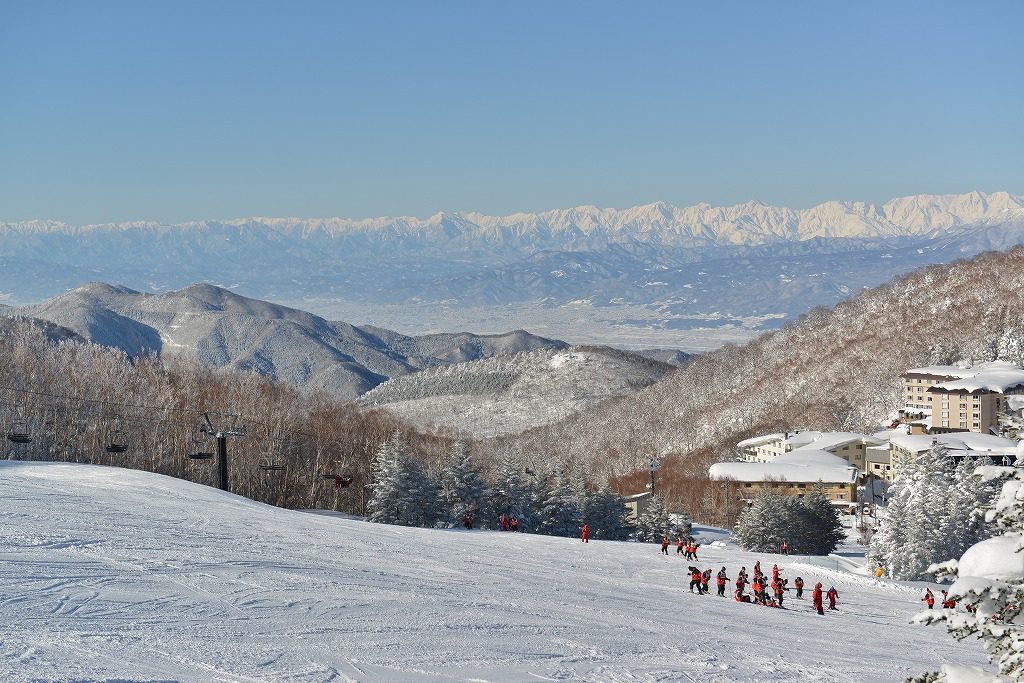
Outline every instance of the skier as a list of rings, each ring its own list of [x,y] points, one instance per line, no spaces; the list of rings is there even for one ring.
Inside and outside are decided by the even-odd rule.
[[[588,522],[585,522],[581,530],[581,541],[585,543],[589,543],[590,528]]]
[[[472,529],[473,525],[473,515],[471,511],[467,511],[464,515],[464,525],[466,529]]]
[[[948,597],[948,591],[944,590],[942,592],[943,598],[941,603],[943,608],[948,609],[955,609],[957,605],[957,601]]]
[[[691,552],[693,561],[699,561],[697,553],[699,546],[695,541],[691,543]]]
[[[507,513],[503,512],[500,518],[500,526],[502,531],[509,531],[509,519]]]
[[[782,555],[788,555],[789,553],[789,545],[788,541],[783,541],[780,545],[780,550]]]
[[[795,578],[794,586],[796,590],[796,596],[798,599],[802,599],[802,594],[804,586],[804,580],[799,576]]]
[[[763,593],[764,587],[759,576],[756,574],[751,585],[753,595],[755,600],[759,601],[763,601]]]
[[[700,570],[694,566],[690,566],[688,567],[690,574],[690,592],[692,593],[696,587],[698,596],[701,593],[701,585],[702,575]]]
[[[776,602],[779,607],[782,607],[783,603],[783,594],[785,589],[784,582],[780,579],[776,579],[772,585],[773,592],[775,596]]]
[[[517,517],[513,516],[509,522],[509,526],[510,530],[514,532],[518,532],[519,528],[519,521]]]
[[[710,568],[701,573],[701,589],[704,594],[709,594],[709,584],[712,572]]]
[[[684,554],[684,541],[682,535],[677,538],[677,555]]]
[[[929,610],[933,609],[934,604],[935,600],[934,596],[930,588],[926,588],[926,591],[924,595],[921,600],[926,603]]]
[[[760,562],[759,560],[755,562],[754,568],[753,570],[755,577],[761,573],[760,568]]]
[[[668,555],[668,551],[669,539],[667,535],[663,535],[661,541],[661,550],[663,554]]]
[[[819,581],[815,586],[812,593],[812,600],[815,609],[819,615],[824,615],[823,604],[822,584]]]
[[[718,573],[716,577],[718,596],[723,597],[725,596],[725,589],[728,579],[725,566],[724,565]]]
[[[829,610],[836,610],[836,601],[839,595],[833,585],[827,592],[827,596],[829,601]]]
[[[779,578],[780,570],[777,564],[775,564],[774,566],[773,564],[772,574],[772,578],[773,582],[777,581]]]

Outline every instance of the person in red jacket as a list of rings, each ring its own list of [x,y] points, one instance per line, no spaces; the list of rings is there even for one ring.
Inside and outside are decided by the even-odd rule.
[[[773,581],[772,585],[773,593],[774,593],[777,606],[782,607],[783,603],[785,587],[783,580],[778,578]]]
[[[718,596],[725,597],[725,589],[728,579],[725,566],[723,566],[716,576],[717,590]],[[739,584],[740,588],[743,584]]]
[[[957,601],[948,597],[948,591],[944,590],[942,592],[943,596],[941,604],[943,608],[948,609],[955,609],[957,605]]]
[[[661,541],[661,550],[663,554],[668,555],[669,539],[667,535],[663,535]]]
[[[502,513],[500,520],[500,526],[502,531],[508,531],[509,525],[509,521],[507,513]]]
[[[780,570],[777,564],[774,564],[772,571],[772,581],[774,582],[779,580]]]
[[[473,525],[473,515],[471,511],[466,511],[464,515],[464,525],[466,529],[472,529]]]
[[[755,574],[754,578],[751,585],[752,591],[753,596],[756,601],[763,601],[763,595],[764,587],[761,582],[762,580],[759,574]]]
[[[794,585],[796,592],[796,597],[801,600],[804,586],[804,580],[798,576],[795,580]]]
[[[581,541],[588,544],[589,540],[590,530],[589,523],[585,522],[581,530]]]
[[[934,596],[930,588],[926,588],[925,594],[921,600],[925,602],[928,608],[929,609],[933,609],[935,601]]]
[[[829,601],[829,610],[836,610],[836,602],[838,595],[836,590],[833,585],[827,592],[827,596]]]
[[[824,615],[823,604],[823,598],[822,585],[819,581],[815,586],[812,593],[812,599],[814,607],[819,615]]]
[[[696,588],[697,595],[702,593],[701,585],[702,579],[702,573],[696,566],[689,566],[690,576],[690,593],[694,592],[694,588]]]
[[[684,541],[681,535],[677,537],[677,555],[680,555],[684,553]]]

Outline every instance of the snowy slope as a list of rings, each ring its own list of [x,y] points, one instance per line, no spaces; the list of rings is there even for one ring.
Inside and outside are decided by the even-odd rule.
[[[979,646],[952,641],[941,629],[907,624],[918,607],[917,590],[807,564],[786,571],[837,585],[841,611],[820,617],[794,598],[792,610],[773,610],[685,592],[683,559],[660,556],[655,546],[473,531],[408,529],[272,508],[198,485],[141,472],[82,465],[1,462],[0,479],[0,681],[427,681],[891,681],[936,667],[942,661],[983,664]],[[751,567],[755,557],[728,547],[703,547],[701,566]],[[762,566],[778,559],[761,555]]]

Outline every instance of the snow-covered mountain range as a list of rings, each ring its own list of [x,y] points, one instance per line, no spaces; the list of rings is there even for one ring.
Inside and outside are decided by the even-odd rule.
[[[115,281],[142,291],[161,292],[201,281],[219,283],[250,296],[284,302],[330,318],[384,325],[409,333],[463,329],[492,333],[518,327],[575,342],[612,343],[637,347],[706,348],[737,336],[750,336],[819,305],[831,305],[857,291],[923,265],[942,262],[1024,242],[1024,198],[1004,192],[900,197],[882,205],[832,201],[802,211],[752,202],[729,207],[680,207],[659,203],[619,210],[588,206],[498,217],[472,213],[440,213],[428,218],[318,219],[254,218],[169,225],[145,222],[78,226],[47,220],[0,224],[0,299],[13,303],[37,302],[93,280]]]

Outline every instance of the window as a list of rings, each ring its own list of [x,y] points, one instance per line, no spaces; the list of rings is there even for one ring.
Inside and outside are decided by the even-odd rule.
[[[837,496],[837,500],[845,500],[846,498],[846,494],[844,493],[839,493]]]

